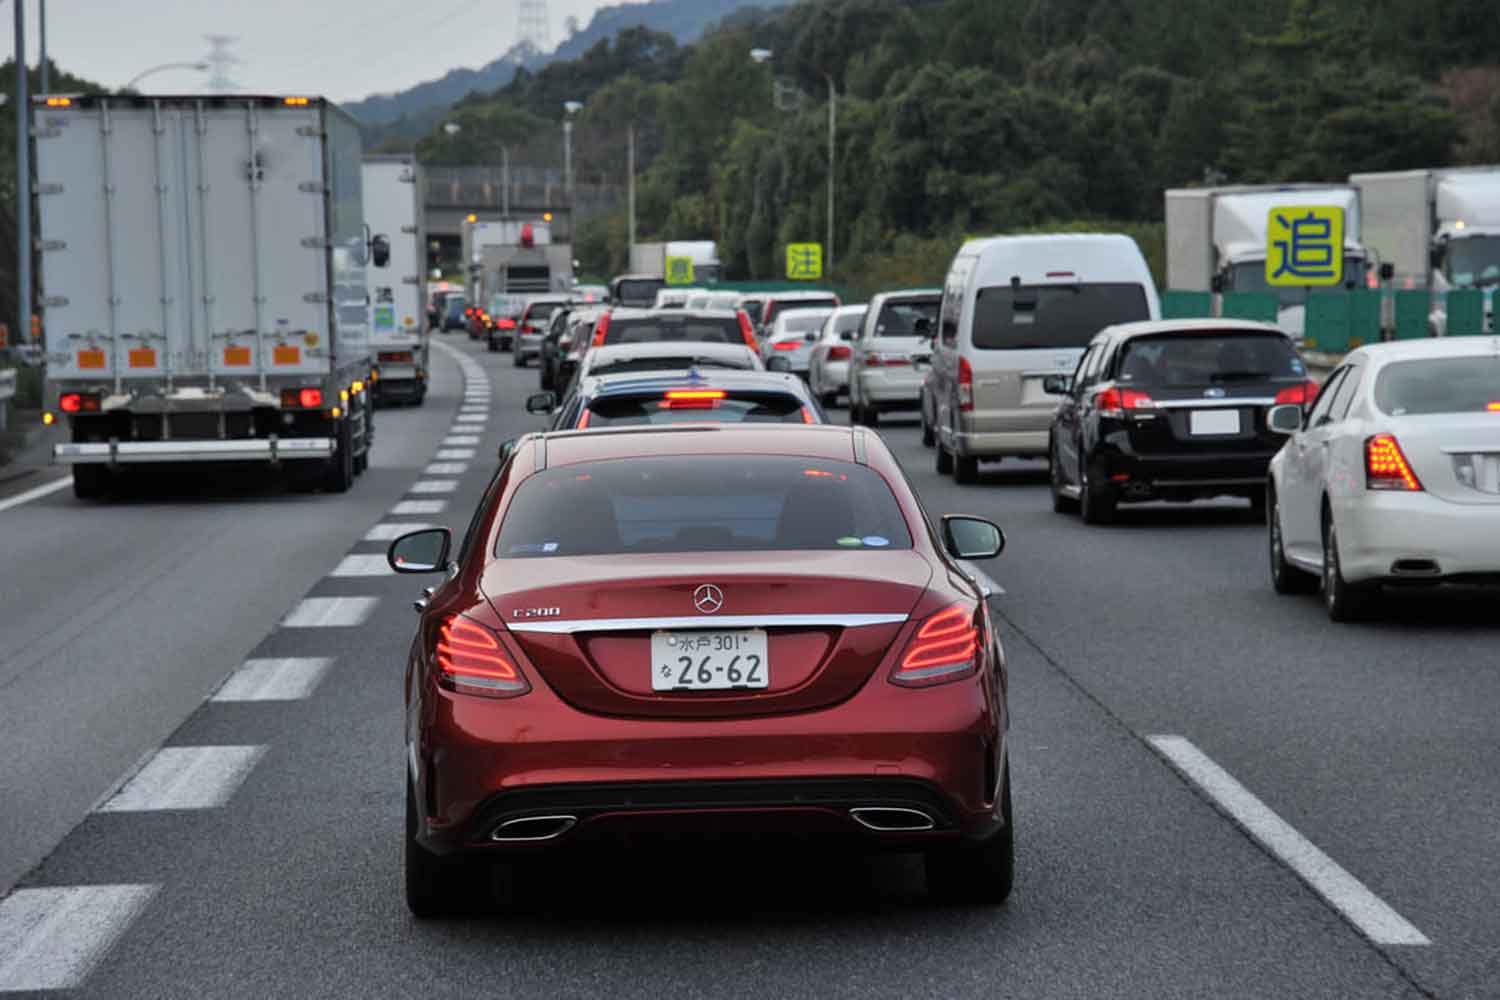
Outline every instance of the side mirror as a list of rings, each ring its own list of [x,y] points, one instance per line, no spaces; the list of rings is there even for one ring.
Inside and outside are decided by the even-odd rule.
[[[1394,264],[1391,262],[1382,262],[1379,266],[1378,274],[1381,281],[1389,281],[1393,279],[1395,272]]]
[[[1043,380],[1043,391],[1048,394],[1061,395],[1070,393],[1072,385],[1072,377],[1068,375],[1058,375],[1047,375]]]
[[[1006,540],[1003,531],[992,522],[981,518],[964,515],[945,515],[942,519],[942,538],[948,554],[956,559],[971,560],[985,560],[997,557],[1004,549]]]
[[[394,540],[389,547],[387,554],[388,563],[394,572],[402,574],[418,574],[444,571],[448,568],[452,537],[448,528],[430,528],[409,533]]]
[[[374,267],[383,268],[388,266],[390,257],[390,244],[388,238],[383,235],[375,235],[370,242],[371,257]]]
[[[552,413],[557,408],[557,398],[554,392],[545,391],[529,395],[526,401],[526,409],[528,413],[544,415]]]
[[[1267,413],[1266,420],[1267,429],[1274,433],[1285,435],[1294,434],[1302,428],[1304,417],[1302,406],[1297,404],[1281,404],[1271,407]]]
[[[1223,274],[1215,274],[1211,280],[1211,290],[1215,293],[1222,293],[1226,291],[1226,281]]]

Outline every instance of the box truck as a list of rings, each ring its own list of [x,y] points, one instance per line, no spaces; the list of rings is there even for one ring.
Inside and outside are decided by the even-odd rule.
[[[463,226],[463,255],[469,269],[469,297],[472,304],[487,309],[494,295],[521,296],[570,292],[574,284],[572,244],[553,242],[551,225],[544,221],[476,221]]]
[[[429,349],[426,329],[425,234],[422,199],[423,189],[420,167],[411,155],[373,155],[364,157],[362,179],[365,222],[372,232],[388,235],[391,247],[388,267],[366,269],[371,353],[374,357],[372,391],[379,402],[404,401],[419,405],[425,397],[429,367]]]
[[[1344,209],[1343,288],[1366,287],[1371,257],[1362,241],[1359,202],[1354,188],[1345,185],[1293,184],[1288,185],[1170,189],[1165,192],[1165,217],[1167,232],[1167,287],[1177,291],[1274,292],[1278,298],[1277,324],[1286,333],[1300,341],[1305,329],[1307,286],[1271,286],[1266,279],[1268,220],[1272,209],[1305,206],[1338,206]]]
[[[633,244],[630,249],[630,273],[658,276],[668,280],[670,284],[712,284],[722,279],[722,268],[717,252],[716,242],[711,241],[668,241]],[[671,280],[668,266],[669,260],[686,258],[692,262],[692,275],[681,280]]]
[[[1485,329],[1494,329],[1494,290],[1500,283],[1500,165],[1353,174],[1349,183],[1358,191],[1366,242],[1394,267],[1394,286],[1398,289],[1430,289],[1434,294],[1428,332],[1438,336],[1447,333],[1446,292],[1455,289],[1483,289],[1484,295]]]
[[[365,274],[367,262],[384,265],[388,246],[365,230],[361,186],[361,139],[354,120],[320,97],[185,96],[181,97],[39,97],[31,110],[36,149],[36,200],[49,401],[68,426],[70,441],[54,446],[54,461],[73,466],[75,493],[88,498],[107,493],[114,469],[135,464],[206,462],[256,463],[284,469],[294,487],[343,492],[366,466],[373,435],[366,384],[371,372]]]

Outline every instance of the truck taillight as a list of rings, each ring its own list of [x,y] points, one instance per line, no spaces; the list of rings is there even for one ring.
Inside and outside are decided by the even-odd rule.
[[[1154,409],[1156,405],[1149,394],[1133,389],[1108,388],[1098,393],[1093,400],[1099,415],[1103,417],[1119,418],[1124,416],[1127,411]]]
[[[290,388],[281,391],[281,403],[283,408],[295,408],[316,409],[321,407],[323,403],[323,394],[321,389],[316,387]]]
[[[444,616],[438,626],[430,655],[442,686],[459,692],[495,698],[508,698],[528,693],[530,686],[512,659],[501,646],[495,633],[480,624],[458,615]]]
[[[955,681],[971,675],[977,668],[980,638],[980,629],[976,622],[976,607],[961,603],[952,605],[926,619],[908,644],[890,677],[891,683],[909,687],[924,687]]]
[[[101,400],[97,395],[74,393],[63,393],[59,399],[59,408],[63,413],[73,414],[91,412],[98,412],[101,408]]]
[[[1367,488],[1373,490],[1412,491],[1423,491],[1423,487],[1410,466],[1395,437],[1388,434],[1378,434],[1367,439],[1365,445]]]
[[[957,389],[960,411],[968,412],[974,410],[973,373],[972,368],[967,358],[960,356]]]

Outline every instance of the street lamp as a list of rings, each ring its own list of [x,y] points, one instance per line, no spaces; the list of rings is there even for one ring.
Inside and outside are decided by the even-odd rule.
[[[573,118],[583,107],[582,102],[570,100],[563,103],[565,114],[563,125],[565,142],[564,155],[565,186],[568,203],[571,212],[574,199],[574,181],[572,148]]]
[[[833,77],[825,71],[822,75],[828,87],[829,102],[828,158],[827,231],[824,249],[824,259],[827,269],[831,270],[834,265],[835,199],[837,95]],[[763,48],[753,48],[748,54],[756,64],[767,64],[774,58],[774,51]],[[777,96],[773,72],[773,100]]]
[[[187,69],[202,72],[207,72],[211,68],[207,62],[175,62],[162,64],[143,71],[134,77],[124,85],[123,90],[132,90],[143,79],[154,74],[171,70]]]

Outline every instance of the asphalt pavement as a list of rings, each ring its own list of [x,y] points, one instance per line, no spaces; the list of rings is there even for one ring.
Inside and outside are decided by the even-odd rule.
[[[719,855],[712,848],[540,862],[494,894],[515,904],[472,919],[419,924],[406,913],[400,890],[402,803],[401,680],[421,581],[381,572],[384,539],[412,524],[466,524],[505,438],[540,425],[522,409],[537,375],[451,335],[434,354],[434,387],[423,409],[380,410],[375,465],[347,496],[291,496],[251,482],[159,488],[114,505],[80,504],[61,491],[0,513],[0,733],[0,892],[0,991],[67,989],[88,997],[441,996],[1372,997],[1500,995],[1500,839],[1492,833],[1499,792],[1493,597],[1409,597],[1388,624],[1332,626],[1313,598],[1277,598],[1266,580],[1263,531],[1243,504],[1123,508],[1120,525],[1096,528],[1051,512],[1040,464],[987,464],[976,487],[937,477],[914,424],[882,427],[932,513],[978,512],[1005,526],[1010,546],[988,571],[1007,591],[996,603],[1010,660],[1018,875],[1012,900],[997,909],[930,905],[916,859],[894,856]]]

